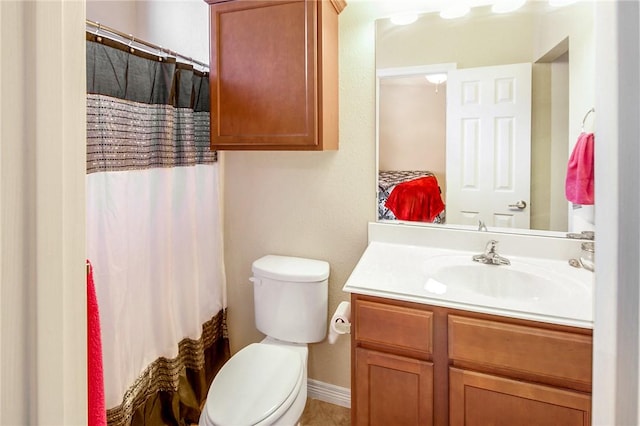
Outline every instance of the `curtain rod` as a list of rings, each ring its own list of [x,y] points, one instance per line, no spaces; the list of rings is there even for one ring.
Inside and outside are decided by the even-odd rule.
[[[209,69],[209,65],[179,53],[155,44],[136,38],[132,34],[127,34],[115,29],[90,20],[86,18],[86,25],[90,26],[96,29],[95,35],[99,35],[100,30],[117,36],[125,40],[130,40],[131,43],[135,43],[154,49],[158,52],[161,52],[177,58],[185,59],[192,63],[200,66]],[[124,40],[116,40],[120,42]]]

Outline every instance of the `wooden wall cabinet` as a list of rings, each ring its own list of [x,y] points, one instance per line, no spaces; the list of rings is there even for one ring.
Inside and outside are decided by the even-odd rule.
[[[352,425],[477,425],[549,425],[586,426],[591,424],[591,384],[592,334],[591,330],[541,323],[353,294],[352,303]]]
[[[211,114],[211,148],[217,150],[336,150],[338,146],[338,15],[347,4],[343,0],[205,0],[210,6],[210,92]]]

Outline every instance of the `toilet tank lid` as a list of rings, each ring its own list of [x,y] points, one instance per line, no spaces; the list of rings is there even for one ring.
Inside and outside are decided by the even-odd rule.
[[[315,282],[322,281],[328,278],[330,269],[329,263],[325,261],[319,260],[296,257],[275,255],[267,255],[253,262],[252,269],[254,275],[283,281],[304,282]]]

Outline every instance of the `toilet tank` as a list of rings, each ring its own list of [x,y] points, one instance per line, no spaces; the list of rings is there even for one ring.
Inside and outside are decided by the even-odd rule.
[[[325,261],[288,256],[268,255],[254,261],[252,266],[254,291],[255,319],[257,329],[266,335],[284,341],[298,343],[320,342],[325,338],[327,325],[329,264]]]

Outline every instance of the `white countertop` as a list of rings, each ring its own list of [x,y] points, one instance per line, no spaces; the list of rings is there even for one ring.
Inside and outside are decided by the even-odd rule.
[[[511,261],[512,266],[476,265],[483,268],[527,268],[540,276],[548,275],[564,284],[552,301],[547,297],[503,297],[458,290],[437,291],[429,284],[434,266],[438,264],[439,260],[454,256],[460,259],[469,259],[479,252],[378,241],[371,241],[343,288],[345,292],[374,296],[477,312],[583,328],[593,328],[593,274],[583,269],[577,269],[569,266],[568,259],[555,259],[528,257],[501,253]]]

